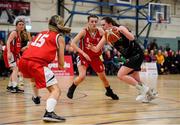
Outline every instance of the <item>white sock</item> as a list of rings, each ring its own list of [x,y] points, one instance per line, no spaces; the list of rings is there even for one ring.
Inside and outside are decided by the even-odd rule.
[[[12,86],[15,87],[17,86],[17,82],[12,82]]]
[[[10,81],[9,80],[8,86],[11,87],[12,86],[12,82]]]
[[[142,85],[138,83],[138,84],[135,85],[135,87],[139,90],[143,89],[142,88]]]
[[[57,102],[58,101],[53,98],[48,98],[46,102],[46,108],[47,112],[51,112],[54,111],[55,107],[57,103]]]

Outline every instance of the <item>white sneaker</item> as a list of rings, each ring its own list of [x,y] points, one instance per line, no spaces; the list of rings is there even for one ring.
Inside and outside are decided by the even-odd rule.
[[[141,94],[136,97],[136,101],[141,101],[145,99],[147,95],[147,94],[149,91],[149,87],[148,87],[145,85],[143,83],[139,90],[140,93]]]
[[[157,98],[158,94],[156,90],[154,89],[150,89],[144,98],[145,99],[142,99],[143,104],[144,103],[148,103],[156,98]]]
[[[155,99],[156,97],[157,99],[158,93],[155,89],[152,88],[152,90],[151,88],[147,94],[149,95],[147,96],[150,101]]]

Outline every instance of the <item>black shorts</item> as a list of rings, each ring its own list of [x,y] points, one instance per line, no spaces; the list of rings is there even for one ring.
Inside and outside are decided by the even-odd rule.
[[[125,66],[129,68],[134,69],[133,71],[140,71],[141,69],[141,65],[143,61],[144,56],[142,52],[139,53],[138,53],[135,55],[131,56],[126,59],[130,60],[126,63],[122,65]]]

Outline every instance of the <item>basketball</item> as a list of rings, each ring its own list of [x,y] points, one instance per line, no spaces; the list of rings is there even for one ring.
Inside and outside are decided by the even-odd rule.
[[[121,36],[118,30],[110,29],[108,30],[106,30],[105,33],[105,38],[107,42],[113,43],[118,41],[121,37]]]

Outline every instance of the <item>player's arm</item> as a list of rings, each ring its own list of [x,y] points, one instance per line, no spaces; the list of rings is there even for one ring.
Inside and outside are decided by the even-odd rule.
[[[7,54],[9,60],[11,57],[10,43],[16,38],[17,34],[17,32],[16,31],[12,31],[9,36],[6,44],[7,44]]]
[[[61,70],[64,66],[64,55],[65,43],[64,39],[61,35],[58,39],[58,50],[57,54],[58,58],[58,66]]]
[[[74,49],[79,53],[82,55],[85,53],[77,46],[77,44],[80,40],[80,39],[84,37],[86,32],[84,31],[86,30],[83,30],[77,34],[74,38],[71,43],[71,45],[73,48]]]
[[[118,29],[122,34],[126,36],[126,38],[127,38],[131,41],[133,41],[135,38],[133,34],[125,27],[123,26],[119,26]]]
[[[103,36],[105,32],[104,31],[102,28],[98,27],[98,29],[101,37],[102,36]]]
[[[103,47],[106,42],[105,35],[103,35],[103,36],[99,42],[96,46],[94,46],[91,44],[88,45],[88,48],[95,52],[99,52]]]
[[[85,57],[88,61],[91,61],[90,57],[82,50],[77,46],[77,42],[78,43],[80,39],[84,37],[86,33],[87,32],[83,29],[82,31],[77,34],[73,40],[72,39],[71,45],[73,48],[74,49],[79,53]]]

